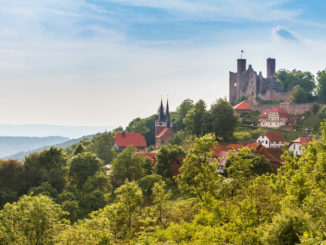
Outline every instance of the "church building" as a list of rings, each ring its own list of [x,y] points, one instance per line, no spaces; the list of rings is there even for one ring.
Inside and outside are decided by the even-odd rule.
[[[158,118],[155,122],[155,148],[159,148],[162,145],[164,145],[168,143],[168,142],[171,138],[173,134],[172,123],[170,119],[169,108],[168,100],[167,102],[165,111],[164,113],[164,108],[162,100],[158,111]]]

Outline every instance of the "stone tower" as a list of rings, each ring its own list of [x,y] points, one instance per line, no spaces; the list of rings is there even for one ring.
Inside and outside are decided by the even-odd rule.
[[[274,58],[268,58],[267,61],[267,78],[273,78],[275,73],[276,61]]]

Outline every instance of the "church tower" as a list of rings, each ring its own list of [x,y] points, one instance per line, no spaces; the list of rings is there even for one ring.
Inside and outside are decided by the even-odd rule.
[[[172,127],[173,126],[171,120],[170,121],[169,104],[167,100],[165,111],[164,113],[164,108],[162,100],[160,106],[158,110],[158,118],[155,122],[155,147],[158,148],[161,144],[166,144],[168,140],[172,137],[173,134]]]

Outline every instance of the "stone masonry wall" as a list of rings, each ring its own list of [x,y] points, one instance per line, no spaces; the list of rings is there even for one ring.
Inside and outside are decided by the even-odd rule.
[[[312,103],[307,103],[303,104],[293,104],[277,105],[273,104],[265,105],[252,105],[251,108],[252,110],[256,110],[262,112],[267,109],[276,108],[282,108],[286,110],[289,114],[303,114],[304,112],[311,111],[312,109]],[[320,109],[321,108],[325,105],[320,105]]]

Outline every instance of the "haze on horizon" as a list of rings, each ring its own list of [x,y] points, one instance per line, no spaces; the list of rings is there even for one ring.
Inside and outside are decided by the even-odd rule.
[[[316,72],[326,67],[326,20],[324,16],[325,1],[283,0],[218,0],[214,1],[208,0],[197,1],[187,0],[112,0],[98,1],[92,0],[58,1],[40,0],[24,1],[14,0],[8,1],[0,0],[0,124],[47,124],[70,125],[105,125],[126,126],[132,118],[148,116],[156,112],[162,95],[164,99],[169,96],[171,110],[175,109],[185,98],[204,99],[209,106],[218,98],[228,96],[228,71],[236,71],[236,60],[240,54],[240,50],[244,50],[247,64],[252,64],[254,69],[266,73],[266,57],[276,58],[277,69],[285,68]]]

